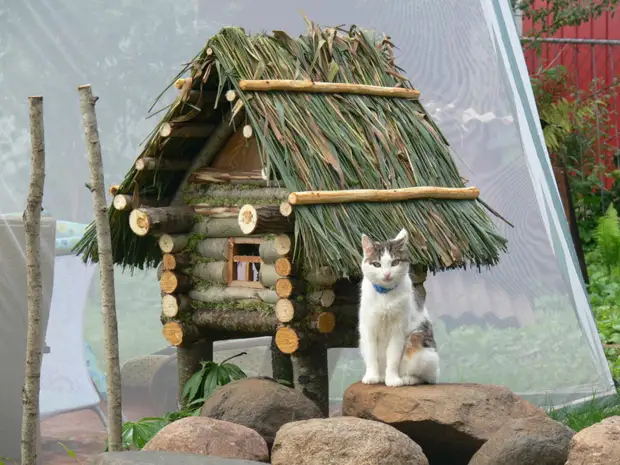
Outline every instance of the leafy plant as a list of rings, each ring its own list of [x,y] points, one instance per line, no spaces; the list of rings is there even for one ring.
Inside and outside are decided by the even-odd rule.
[[[598,225],[595,232],[595,237],[600,259],[610,275],[614,274],[615,271],[620,270],[620,220],[617,212],[613,205],[609,205],[606,214],[600,218]]]
[[[563,423],[576,432],[580,431],[611,416],[620,415],[620,395],[611,402],[604,403],[600,401],[593,396],[589,402],[576,408],[560,409],[556,409],[552,408],[549,412],[549,416],[555,420]]]

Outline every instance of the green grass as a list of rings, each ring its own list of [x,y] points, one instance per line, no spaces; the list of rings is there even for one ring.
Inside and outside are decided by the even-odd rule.
[[[550,409],[549,416],[555,420],[561,422],[573,430],[577,432],[592,425],[600,422],[606,418],[620,415],[620,393],[615,399],[611,399],[607,401],[599,401],[594,397],[588,402],[578,407],[562,409]]]

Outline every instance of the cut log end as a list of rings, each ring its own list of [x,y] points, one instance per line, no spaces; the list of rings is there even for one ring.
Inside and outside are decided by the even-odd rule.
[[[316,327],[319,333],[330,333],[334,330],[336,322],[334,313],[330,312],[323,312],[318,315],[316,322]]]
[[[295,317],[295,307],[294,303],[290,300],[286,299],[279,299],[275,306],[275,311],[276,317],[280,322],[284,323],[288,323],[292,321]]]
[[[294,228],[294,222],[281,215],[279,211],[279,206],[265,206],[257,208],[252,205],[247,204],[241,207],[238,217],[239,226],[242,232],[247,235],[252,234],[258,234],[280,232],[291,232]]]
[[[114,196],[113,203],[114,208],[119,211],[126,211],[132,209],[133,205],[132,201],[133,197],[130,195],[126,195],[118,194]]]
[[[190,261],[188,256],[184,254],[174,254],[166,253],[163,255],[162,262],[163,270],[178,270],[185,267],[189,266]]]
[[[276,273],[281,276],[291,276],[293,269],[291,261],[285,257],[281,257],[276,260],[274,265]]]
[[[130,214],[129,220],[131,229],[136,235],[141,236],[145,236],[149,233],[151,226],[150,219],[148,215],[145,211],[138,209],[134,209]]]
[[[164,271],[160,279],[160,290],[168,294],[171,294],[177,292],[184,292],[188,291],[191,287],[190,279],[188,276],[173,272],[174,271]]]
[[[109,187],[109,191],[110,195],[114,196],[117,194],[120,187],[117,183],[116,185],[112,185]]]
[[[163,253],[174,253],[182,251],[187,245],[189,238],[187,235],[176,235],[162,234],[159,239],[159,247]]]
[[[285,278],[281,278],[276,281],[275,288],[276,293],[279,297],[284,298],[288,298],[292,296],[294,289],[293,282],[289,279]]]
[[[253,135],[253,130],[251,125],[245,125],[242,131],[244,138],[248,139],[252,137]]]
[[[274,240],[274,244],[276,252],[277,253],[282,256],[287,255],[291,252],[292,248],[292,241],[289,236],[285,234],[277,235]]]
[[[178,346],[182,344],[183,340],[183,330],[180,324],[177,322],[172,321],[167,323],[163,326],[162,331],[163,336],[166,340],[171,346]]]
[[[279,207],[280,214],[285,217],[289,217],[292,215],[293,211],[293,207],[291,203],[287,202],[282,202]]]
[[[162,311],[165,316],[172,318],[176,316],[181,312],[185,310],[190,307],[190,300],[187,296],[183,295],[175,295],[165,294],[162,299]]]
[[[240,210],[238,216],[239,225],[241,229],[244,234],[250,234],[256,229],[258,222],[258,215],[257,211],[253,206],[249,205],[244,205]]]
[[[235,91],[234,90],[230,90],[226,92],[225,97],[228,102],[233,102],[237,97],[237,95]]]
[[[287,327],[282,327],[277,330],[275,337],[275,341],[276,345],[280,351],[286,354],[291,354],[295,352],[299,349],[300,341],[299,337],[297,333],[294,329]]]
[[[327,308],[332,306],[334,302],[336,297],[335,292],[331,289],[325,289],[323,290],[316,291],[308,295],[308,301],[312,303],[318,304],[322,307]]]

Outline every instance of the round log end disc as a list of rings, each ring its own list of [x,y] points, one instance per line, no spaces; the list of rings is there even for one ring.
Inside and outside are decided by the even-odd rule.
[[[276,281],[275,288],[276,293],[279,297],[283,298],[287,298],[291,296],[293,291],[293,284],[290,279],[285,278],[281,278]]]
[[[293,320],[295,315],[295,309],[293,304],[294,303],[287,299],[279,299],[275,306],[275,311],[276,317],[279,321],[283,323],[287,323]]]
[[[179,308],[178,302],[176,297],[172,295],[165,295],[162,299],[162,312],[168,317],[173,318],[178,314]]]
[[[291,328],[283,327],[278,329],[275,336],[275,342],[280,351],[286,354],[291,354],[298,350],[299,346],[299,338],[296,332]]]
[[[173,237],[168,234],[164,234],[160,236],[158,243],[160,248],[162,252],[167,253],[173,252],[172,251],[174,247],[174,241]]]
[[[253,130],[251,125],[245,125],[242,131],[244,138],[248,139],[252,137],[253,133]]]
[[[297,198],[298,198],[296,193],[293,192],[289,194],[288,199],[288,203],[290,203],[292,205],[296,205],[297,203]]]
[[[236,99],[237,95],[235,91],[234,90],[230,90],[226,92],[225,97],[228,102],[232,102]]]
[[[115,195],[117,194],[120,186],[117,184],[115,185],[111,185],[109,188],[109,193],[114,196]]]
[[[177,277],[174,272],[169,271],[165,271],[162,275],[160,281],[160,289],[165,292],[169,294],[174,293],[178,286],[178,281]]]
[[[334,330],[335,326],[335,315],[331,312],[323,312],[318,315],[317,320],[317,328],[320,333],[330,333]]]
[[[140,209],[134,209],[130,214],[129,222],[131,230],[138,236],[146,236],[149,232],[151,226],[150,223],[150,219],[147,213]]]
[[[240,210],[238,216],[238,221],[241,231],[245,234],[251,234],[256,228],[258,221],[258,215],[256,209],[251,205],[244,205]]]
[[[321,295],[319,301],[321,306],[324,307],[329,307],[334,303],[335,299],[335,292],[331,289],[326,289],[321,292]]]
[[[120,195],[116,194],[113,200],[113,205],[116,210],[123,211],[128,209],[131,208],[131,200],[130,202],[131,197],[126,195]]]
[[[179,346],[183,341],[183,331],[179,323],[174,321],[166,323],[163,327],[162,332],[163,336],[166,340],[171,346]]]
[[[291,252],[292,244],[291,238],[287,234],[282,234],[277,236],[274,240],[274,244],[277,255],[286,255]]]
[[[163,256],[162,261],[164,271],[165,270],[173,270],[177,268],[177,262],[176,258],[173,254],[167,253],[166,252]]]
[[[276,260],[274,266],[276,271],[278,275],[283,276],[290,276],[292,273],[292,264],[289,259],[285,257],[281,257]]]
[[[172,131],[172,125],[166,122],[161,125],[159,132],[160,137],[168,137],[171,135]]]
[[[293,213],[293,206],[288,202],[282,202],[279,207],[280,214],[283,216],[288,217]]]

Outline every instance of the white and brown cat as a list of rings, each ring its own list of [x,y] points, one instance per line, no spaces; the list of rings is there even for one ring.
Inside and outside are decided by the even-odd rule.
[[[359,314],[360,349],[365,363],[366,371],[362,381],[366,384],[375,384],[385,382],[385,386],[395,386],[422,384],[435,384],[439,376],[439,358],[428,313],[425,307],[418,307],[412,282],[409,275],[410,261],[407,252],[408,234],[404,228],[394,239],[383,242],[375,242],[365,235],[362,236],[363,260],[361,266],[363,274]]]

